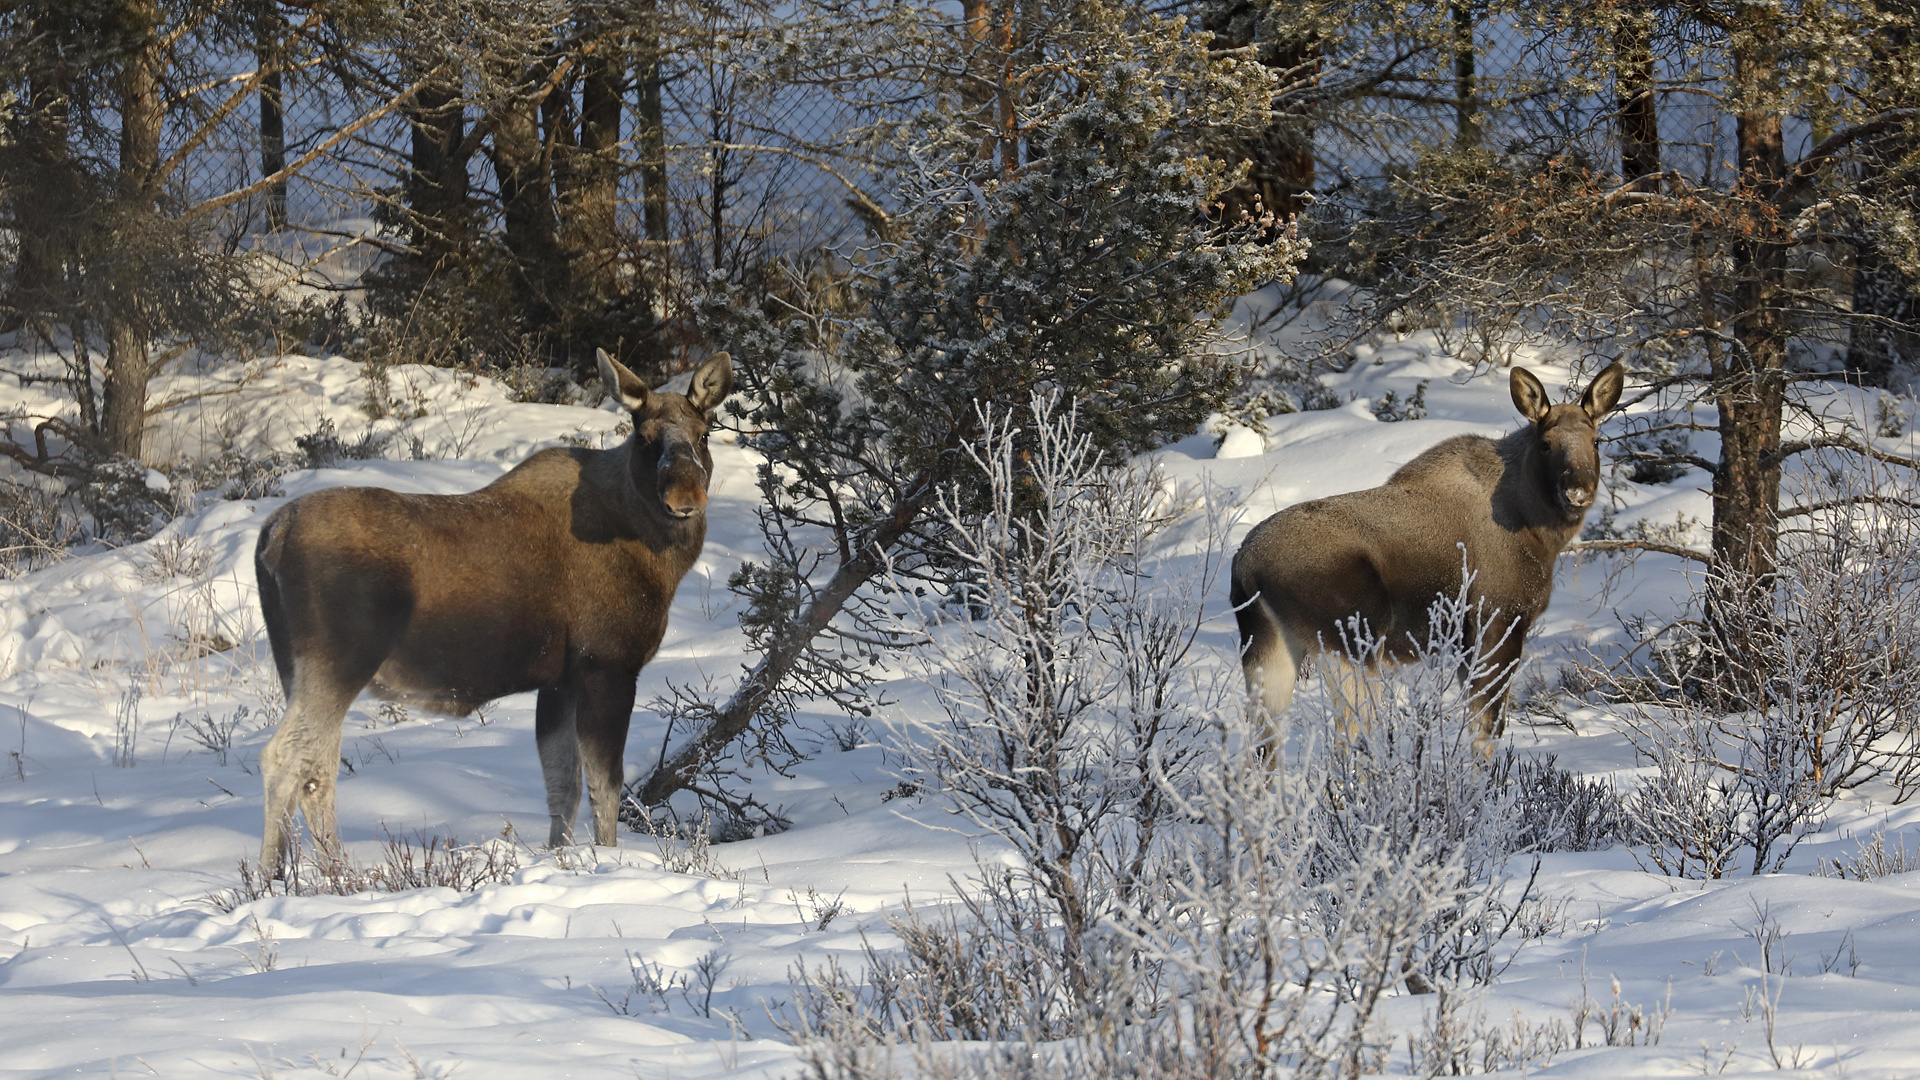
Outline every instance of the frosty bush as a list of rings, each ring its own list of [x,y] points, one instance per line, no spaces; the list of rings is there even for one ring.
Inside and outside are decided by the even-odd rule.
[[[939,515],[946,530],[946,560],[963,586],[958,607],[933,594],[919,605],[918,621],[930,638],[927,656],[947,723],[902,735],[911,778],[944,795],[972,825],[1010,844],[1019,859],[1009,871],[983,867],[985,896],[1011,908],[1039,901],[1056,941],[1033,956],[1032,976],[1061,992],[1063,1009],[1094,1007],[1103,981],[1086,949],[1103,950],[1104,927],[1148,885],[1144,876],[1171,811],[1170,797],[1185,785],[1206,717],[1229,706],[1233,691],[1197,649],[1198,612],[1218,581],[1221,520],[1213,514],[1199,525],[1210,530],[1197,571],[1179,575],[1147,552],[1155,530],[1170,522],[1168,485],[1157,469],[1107,464],[1072,411],[1055,396],[1037,396],[1023,416],[983,416],[984,448],[973,460],[989,493],[985,509],[969,509],[958,494],[944,499]],[[1004,1021],[1057,1035],[1072,1027],[1067,1014],[997,1011]]]
[[[1523,756],[1508,746],[1498,753],[1491,764],[1496,785],[1510,790],[1514,798],[1515,844],[1517,850],[1538,852],[1603,850],[1617,845],[1637,843],[1642,836],[1620,792],[1608,781],[1580,777],[1558,767],[1554,755],[1538,758]]]
[[[378,437],[370,426],[359,439],[349,442],[341,439],[331,418],[322,418],[313,432],[295,438],[295,443],[304,459],[305,467],[313,469],[331,468],[346,460],[363,460],[380,458],[385,447],[385,439]]]
[[[239,861],[239,884],[208,896],[205,901],[218,911],[230,912],[252,901],[278,896],[346,896],[375,891],[387,892],[440,887],[466,892],[509,880],[520,867],[519,857],[512,845],[501,839],[478,845],[463,845],[455,838],[416,832],[412,838],[387,833],[380,863],[360,865],[343,853],[306,850],[295,836],[295,847],[278,878],[246,859]]]
[[[13,576],[42,567],[82,537],[80,522],[71,504],[73,499],[56,482],[24,478],[18,481],[0,481],[0,575]]]
[[[1753,874],[1777,871],[1801,838],[1821,823],[1827,805],[1836,795],[1871,782],[1890,786],[1899,801],[1920,792],[1920,510],[1920,489],[1909,475],[1888,476],[1873,468],[1818,468],[1808,477],[1807,512],[1795,512],[1781,530],[1779,572],[1763,581],[1737,580],[1716,570],[1702,575],[1696,596],[1710,617],[1673,628],[1648,661],[1615,673],[1609,688],[1632,703],[1631,726],[1636,747],[1656,768],[1631,803],[1657,868],[1679,876],[1718,878],[1743,859]]]
[[[1337,740],[1332,704],[1269,722],[1250,713],[1233,663],[1196,647],[1202,604],[1220,563],[1216,514],[1201,518],[1202,565],[1181,584],[1146,553],[1164,488],[1151,471],[1103,466],[1064,408],[1042,399],[1020,418],[1030,430],[987,416],[987,450],[973,462],[988,477],[989,507],[973,515],[945,506],[951,555],[967,572],[963,603],[924,603],[945,723],[905,733],[899,747],[916,781],[993,840],[955,906],[906,908],[887,923],[896,944],[868,939],[858,977],[837,962],[796,968],[789,1028],[813,1077],[917,1076],[1179,1078],[1346,1075],[1380,1067],[1390,1039],[1376,1023],[1379,1001],[1401,987],[1465,992],[1499,974],[1520,942],[1530,886],[1509,880],[1505,867],[1516,846],[1517,785],[1475,753],[1455,675],[1463,655],[1456,641],[1389,675],[1369,714]],[[1276,735],[1274,755],[1252,751]]]
[[[170,492],[161,475],[137,460],[125,458],[111,458],[94,465],[81,491],[82,504],[93,519],[95,536],[111,543],[130,543],[146,539],[172,518],[174,509]]]

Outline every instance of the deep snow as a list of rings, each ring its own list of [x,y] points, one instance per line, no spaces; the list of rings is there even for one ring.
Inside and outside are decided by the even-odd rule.
[[[840,751],[831,732],[851,722],[822,707],[806,717],[819,752],[789,777],[758,775],[753,792],[793,818],[789,832],[712,848],[723,875],[670,873],[655,840],[626,835],[620,848],[546,853],[525,846],[547,829],[528,695],[501,700],[483,717],[394,719],[364,698],[348,717],[340,827],[356,857],[377,862],[384,834],[430,833],[514,845],[523,866],[510,881],[463,894],[447,890],[259,900],[222,913],[206,899],[237,884],[237,862],[258,852],[260,797],[255,761],[270,733],[256,721],[279,697],[253,600],[252,535],[281,498],[209,503],[143,544],[67,558],[0,589],[0,927],[0,1077],[109,1076],[749,1077],[794,1075],[796,1057],[772,1021],[797,958],[857,957],[863,928],[884,943],[887,909],[939,900],[972,865],[971,843],[935,798],[882,800],[898,781],[878,743],[892,721],[932,715],[931,695],[904,677],[885,687],[892,704],[859,749]],[[1546,858],[1542,888],[1564,900],[1565,929],[1530,946],[1483,1002],[1488,1017],[1564,1018],[1585,977],[1591,997],[1671,1008],[1659,1046],[1566,1051],[1538,1075],[1585,1077],[1774,1072],[1756,994],[1760,912],[1779,921],[1789,957],[1774,1045],[1825,1076],[1920,1076],[1920,874],[1860,882],[1811,876],[1818,861],[1850,855],[1875,827],[1913,837],[1920,813],[1866,795],[1845,800],[1781,875],[1700,883],[1649,873],[1627,849]],[[1325,380],[1349,404],[1174,443],[1161,456],[1175,481],[1218,484],[1234,504],[1233,543],[1261,518],[1296,501],[1375,484],[1427,446],[1457,432],[1501,433],[1515,424],[1502,373],[1472,372],[1420,332],[1369,346],[1351,371]],[[287,496],[348,482],[443,493],[477,488],[538,447],[568,435],[600,446],[621,419],[612,411],[512,403],[498,385],[444,371],[398,368],[392,378],[426,413],[391,430],[391,448],[455,460],[379,460],[288,476]],[[752,453],[717,439],[708,546],[676,597],[666,643],[643,675],[628,753],[630,776],[660,750],[661,720],[646,705],[668,681],[729,690],[746,656],[726,575],[758,550]],[[362,373],[346,361],[289,357],[261,366],[251,387],[169,412],[160,444],[177,452],[216,431],[238,446],[285,448],[327,416],[346,437],[364,428]],[[1529,657],[1546,672],[1581,647],[1605,649],[1622,635],[1616,613],[1670,613],[1687,588],[1679,560],[1645,555],[1622,573],[1616,560],[1563,558],[1557,595]],[[1631,781],[1637,764],[1614,718],[1592,709],[1573,712],[1576,729],[1522,726],[1507,738],[1579,771]],[[1708,516],[1699,473],[1664,487],[1613,486],[1622,521]],[[190,740],[176,717],[227,717],[248,708],[226,760]],[[1365,406],[1390,388],[1404,398],[1426,379],[1427,419],[1383,424]],[[634,967],[695,980],[704,961],[713,992],[634,993]],[[1205,638],[1224,664],[1234,638],[1224,595],[1213,597]],[[1550,354],[1520,356],[1561,397],[1575,377]],[[116,718],[137,710],[131,765],[116,765]],[[1411,1028],[1427,1001],[1395,1000],[1389,1018]],[[31,406],[36,392],[5,388],[10,403]],[[237,646],[201,657],[212,637]]]

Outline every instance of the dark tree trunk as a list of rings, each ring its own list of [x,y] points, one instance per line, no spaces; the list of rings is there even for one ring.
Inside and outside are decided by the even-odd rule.
[[[283,26],[277,14],[269,12],[262,17],[260,40],[257,49],[257,60],[264,73],[261,77],[258,98],[261,177],[273,176],[286,166],[284,91],[280,36]],[[264,205],[264,225],[269,231],[281,229],[287,224],[287,182],[283,179],[267,188]]]
[[[1896,265],[1888,261],[1869,241],[1855,244],[1852,289],[1852,311],[1856,317],[1851,324],[1845,362],[1847,375],[1864,386],[1889,387],[1895,367],[1920,362],[1920,310],[1916,309],[1913,280]]]
[[[1779,455],[1786,388],[1786,346],[1791,327],[1786,301],[1789,240],[1778,197],[1787,171],[1780,114],[1763,108],[1738,115],[1736,139],[1740,176],[1736,189],[1749,211],[1747,226],[1732,245],[1735,278],[1733,342],[1714,372],[1713,390],[1720,416],[1721,456],[1712,491],[1713,519],[1712,553],[1715,565],[1728,575],[1732,588],[1755,589],[1769,579],[1775,570],[1781,466]]]
[[[1855,241],[1851,308],[1856,318],[1851,322],[1845,364],[1848,377],[1865,386],[1890,387],[1895,367],[1920,362],[1920,310],[1916,310],[1913,280],[1879,250],[1870,234]],[[1878,137],[1861,147],[1859,187],[1865,192],[1884,196],[1895,181],[1888,176],[1890,164],[1904,160],[1913,146],[1910,138],[1902,131]],[[1891,60],[1911,47],[1910,12],[1901,12],[1908,15],[1874,43],[1877,52]]]
[[[73,269],[73,237],[81,211],[72,201],[79,195],[77,178],[70,178],[69,113],[72,73],[65,63],[57,60],[29,72],[25,108],[15,113],[9,132],[17,154],[18,176],[9,183],[10,226],[18,237],[18,249],[8,295],[7,310],[0,332],[17,331],[31,319],[53,321],[68,311],[64,285]]]
[[[617,230],[618,166],[624,71],[615,50],[603,48],[587,59],[582,73],[578,153],[570,173],[569,222],[569,245],[575,253],[578,269],[574,278],[601,302],[613,298],[620,288],[616,272],[620,247]]]
[[[159,13],[157,0],[138,0],[130,5],[132,18],[147,31],[147,38],[124,57],[120,74],[120,196],[139,212],[153,209],[163,121],[160,80],[164,56],[158,33]],[[140,289],[146,285],[116,274],[109,291],[105,314],[108,352],[101,418],[106,449],[117,456],[138,459],[143,455],[147,389],[151,375],[150,334],[140,300]]]
[[[1655,93],[1655,62],[1653,48],[1653,20],[1651,15],[1633,14],[1625,19],[1615,34],[1617,115],[1622,179],[1639,191],[1658,190],[1658,175],[1661,169],[1660,141]]]
[[[653,315],[652,329],[629,347],[636,370],[666,374],[671,360],[668,344],[659,330],[659,314],[663,307],[660,284],[664,280],[671,233],[670,222],[671,203],[668,182],[661,45],[657,35],[649,32],[634,39],[638,70],[634,136],[638,147],[638,167],[641,189],[642,257],[639,261],[638,301]]]
[[[1312,124],[1303,117],[1274,122],[1255,135],[1224,149],[1225,153],[1248,163],[1248,177],[1221,197],[1220,220],[1231,225],[1273,214],[1276,226],[1304,212],[1316,175]],[[1279,78],[1281,98],[1301,94],[1318,82],[1320,64],[1318,47],[1311,41],[1263,42],[1258,52],[1259,60]],[[1249,2],[1209,8],[1204,25],[1224,48],[1246,48],[1256,43],[1262,8]],[[1270,235],[1279,236],[1277,227]]]
[[[544,145],[542,107],[546,94],[530,93],[500,104],[492,129],[492,160],[501,202],[504,241],[515,262],[519,311],[529,330],[548,334],[556,329],[557,309],[553,301],[557,293],[565,292],[565,266],[552,187],[551,160]],[[544,85],[548,72],[538,71],[529,82],[529,89]]]
[[[405,193],[409,239],[417,260],[430,269],[460,245],[471,212],[468,206],[468,161],[457,153],[465,137],[464,105],[455,88],[433,85],[422,90],[405,112],[411,128],[409,170]]]
[[[1453,0],[1450,11],[1454,32],[1454,50],[1453,65],[1456,123],[1456,145],[1463,147],[1477,147],[1481,141],[1481,130],[1478,115],[1475,37],[1477,17],[1472,0]]]
[[[658,38],[643,42],[640,49],[641,63],[636,112],[636,138],[639,148],[639,171],[642,188],[642,224],[644,236],[650,246],[658,245],[650,252],[654,260],[664,258],[665,246],[670,240],[670,198],[667,173],[663,99],[663,73]]]

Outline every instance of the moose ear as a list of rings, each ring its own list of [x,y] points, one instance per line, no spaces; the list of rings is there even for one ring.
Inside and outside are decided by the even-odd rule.
[[[615,397],[626,410],[639,413],[647,407],[651,392],[644,381],[609,355],[604,349],[596,349],[600,376],[609,395]]]
[[[1581,405],[1590,417],[1597,421],[1616,407],[1623,390],[1625,370],[1619,361],[1615,361],[1597,375],[1583,395]]]
[[[711,414],[731,392],[733,384],[733,370],[730,354],[722,352],[713,355],[693,374],[686,395],[689,404],[704,414]]]
[[[1517,367],[1512,370],[1510,378],[1510,391],[1514,405],[1523,417],[1532,422],[1537,422],[1546,415],[1551,405],[1546,390],[1537,377],[1525,369]]]

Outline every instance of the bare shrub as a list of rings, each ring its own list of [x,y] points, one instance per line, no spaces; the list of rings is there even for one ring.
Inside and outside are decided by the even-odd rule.
[[[370,427],[356,440],[349,442],[340,437],[331,418],[322,418],[313,432],[296,437],[295,443],[304,460],[304,467],[312,469],[332,468],[344,461],[376,459],[382,456],[387,442]]]
[[[142,693],[137,684],[130,684],[121,694],[116,704],[113,752],[113,764],[118,767],[130,768],[135,766],[139,719],[138,708]]]
[[[441,887],[466,892],[509,880],[521,868],[516,848],[502,839],[478,845],[464,845],[452,837],[430,836],[419,830],[411,838],[386,832],[382,860],[374,865],[357,865],[346,854],[307,850],[294,832],[293,848],[284,865],[282,878],[275,878],[258,865],[243,857],[239,864],[239,885],[208,895],[204,900],[218,911],[229,912],[256,900],[281,896],[347,896],[370,892],[388,892]]]
[[[1317,730],[1336,731],[1322,763],[1326,793],[1315,827],[1315,872],[1333,880],[1352,873],[1378,850],[1400,858],[1453,867],[1459,876],[1451,901],[1439,902],[1407,955],[1407,986],[1414,991],[1489,983],[1511,960],[1510,944],[1526,906],[1535,902],[1530,881],[1512,897],[1504,896],[1508,862],[1523,849],[1520,787],[1510,757],[1490,763],[1474,745],[1470,701],[1460,684],[1481,682],[1498,642],[1473,643],[1484,619],[1469,600],[1470,574],[1455,597],[1438,597],[1430,607],[1428,636],[1407,664],[1379,664],[1386,643],[1356,624],[1347,629],[1344,660],[1350,669],[1376,669],[1345,689],[1331,684],[1316,702]],[[1555,838],[1567,829],[1537,814],[1532,823],[1542,838]]]
[[[1875,880],[1882,877],[1920,870],[1920,854],[1908,850],[1905,836],[1900,837],[1897,847],[1889,849],[1886,830],[1883,825],[1860,842],[1855,853],[1830,861],[1822,859],[1818,862],[1816,872],[1817,876],[1866,881]]]
[[[1389,672],[1372,711],[1346,739],[1335,739],[1334,705],[1269,720],[1253,717],[1230,658],[1205,658],[1193,644],[1205,590],[1173,586],[1145,555],[1151,474],[1103,468],[1072,435],[1073,414],[1036,402],[1030,432],[989,424],[991,507],[969,519],[950,506],[946,521],[969,588],[962,602],[937,609],[932,628],[947,719],[899,746],[920,785],[1012,852],[982,852],[956,903],[931,909],[909,905],[887,921],[893,940],[868,938],[858,979],[836,960],[793,970],[794,1001],[782,1021],[812,1075],[825,1080],[888,1076],[1126,1078],[1335,1077],[1381,1068],[1391,1041],[1376,1021],[1379,1002],[1404,984],[1463,992],[1499,974],[1525,936],[1531,883],[1509,880],[1516,785],[1475,753],[1457,680],[1458,638],[1425,662]],[[1208,581],[1222,544],[1212,532],[1196,581]],[[1460,631],[1463,615],[1434,625]]]
[[[703,815],[699,821],[682,821],[663,811],[645,813],[642,830],[652,837],[661,862],[661,869],[669,873],[696,875],[731,881],[741,881],[741,875],[718,861],[712,850],[714,839],[713,821],[710,815]]]
[[[1183,786],[1209,713],[1229,706],[1235,692],[1197,651],[1198,612],[1219,576],[1224,525],[1216,512],[1197,524],[1209,540],[1197,570],[1177,575],[1148,553],[1153,534],[1180,514],[1159,471],[1105,463],[1074,411],[1054,397],[1037,396],[1020,415],[983,416],[985,449],[972,461],[986,482],[988,504],[975,511],[951,495],[939,512],[959,589],[922,597],[911,632],[924,634],[946,723],[903,734],[899,748],[911,777],[943,795],[970,824],[1010,845],[1018,860],[1010,867],[983,867],[976,920],[993,908],[1003,917],[1057,927],[1019,963],[1030,978],[1062,998],[1040,1010],[992,1008],[999,1021],[1052,1035],[1072,1029],[1071,1014],[1102,992],[1084,949],[1100,949],[1101,928],[1133,901],[1171,811],[1169,794]],[[1021,910],[1036,902],[1047,915]]]
[[[19,481],[0,481],[0,576],[13,577],[44,567],[84,537],[80,521],[70,497],[57,483],[26,478]]]
[[[217,716],[211,712],[177,713],[173,721],[173,729],[189,741],[213,753],[218,764],[224,766],[229,762],[227,756],[233,747],[236,735],[251,714],[249,707],[243,704],[237,706],[232,712]]]
[[[1563,852],[1595,851],[1640,841],[1641,834],[1620,791],[1608,781],[1577,776],[1558,766],[1554,755],[1537,758],[1525,756],[1506,746],[1491,760],[1495,784],[1511,788],[1515,799],[1515,847],[1520,851]]]
[[[1754,874],[1777,871],[1801,839],[1820,824],[1833,797],[1867,783],[1886,784],[1899,802],[1920,792],[1920,508],[1920,484],[1908,473],[1839,460],[1812,463],[1801,496],[1805,507],[1782,522],[1778,573],[1758,582],[1711,570],[1699,579],[1695,600],[1708,617],[1666,628],[1638,662],[1618,668],[1602,680],[1603,691],[1630,704],[1628,720],[1636,749],[1656,767],[1631,802],[1657,868],[1676,876],[1719,877],[1743,859]]]
[[[1463,995],[1443,990],[1436,996],[1434,1008],[1424,1012],[1422,1026],[1405,1037],[1409,1075],[1425,1077],[1472,1075],[1543,1066],[1575,1042],[1567,1023],[1556,1016],[1539,1023],[1531,1022],[1516,1010],[1505,1024],[1491,1022]]]
[[[304,455],[286,452],[246,453],[227,445],[212,456],[175,471],[173,479],[176,485],[190,485],[194,490],[216,492],[221,499],[242,500],[284,496],[280,481],[289,472],[303,465]]]

